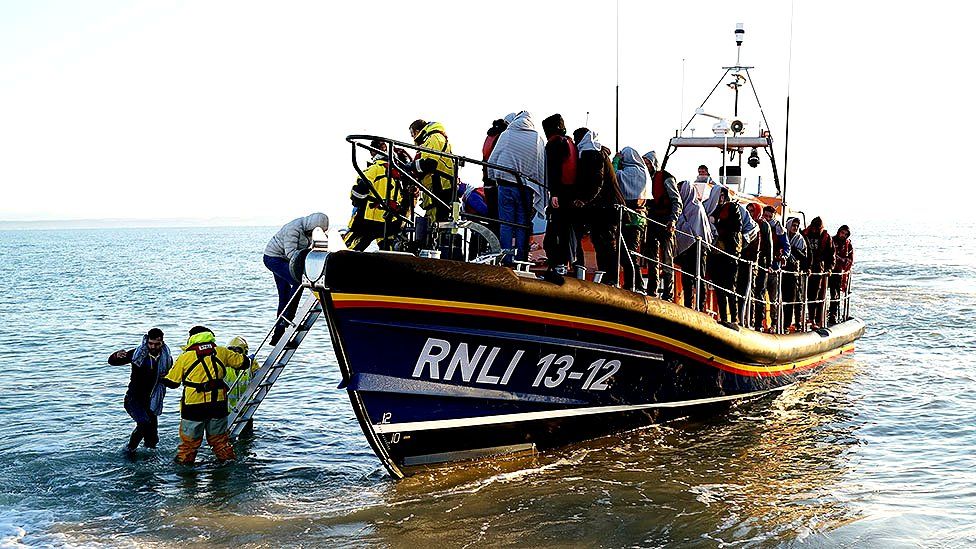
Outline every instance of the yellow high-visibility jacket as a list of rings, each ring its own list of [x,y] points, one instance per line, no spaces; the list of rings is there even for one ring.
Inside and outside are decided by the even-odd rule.
[[[425,151],[421,151],[418,156],[418,164],[424,160],[431,159],[435,160],[437,164],[435,172],[425,174],[420,181],[422,185],[429,190],[435,190],[435,183],[439,186],[439,190],[445,191],[450,189],[456,168],[453,159],[438,154]],[[446,134],[444,126],[438,122],[429,122],[421,131],[416,140],[417,143],[424,147],[448,153],[452,152]],[[433,202],[425,194],[422,205],[425,209],[429,209]]]
[[[387,207],[400,208],[403,197],[400,183],[396,180],[387,177],[387,160],[377,159],[368,166],[363,172],[368,181],[357,179],[357,184],[352,188],[351,196],[353,203],[359,205],[364,220],[383,222],[389,220],[399,219],[394,216],[386,217]],[[369,186],[375,190],[376,194],[370,191]]]
[[[203,421],[228,416],[227,399],[227,385],[224,381],[227,367],[237,370],[247,369],[250,365],[250,361],[246,356],[221,346],[216,345],[214,335],[210,332],[202,332],[190,337],[187,346],[163,380],[164,384],[171,388],[177,388],[181,383],[184,387],[181,402],[181,418],[196,421]]]

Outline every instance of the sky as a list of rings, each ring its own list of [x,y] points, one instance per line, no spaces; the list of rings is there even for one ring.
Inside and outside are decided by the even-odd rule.
[[[824,1],[716,2],[619,1],[619,29],[615,2],[522,1],[466,2],[187,2],[7,0],[0,7],[0,221],[107,219],[126,225],[145,220],[231,220],[235,223],[275,225],[316,210],[328,213],[334,225],[347,223],[353,174],[346,134],[366,133],[408,140],[407,125],[416,118],[443,122],[456,153],[477,157],[491,121],[513,111],[530,110],[541,130],[541,119],[559,111],[572,129],[587,123],[608,147],[664,151],[679,125],[688,118],[737,55],[732,31],[739,22],[746,26],[740,62],[749,66],[773,136],[781,172],[784,164],[786,95],[790,96],[787,198],[793,207],[824,218],[829,227],[859,221],[927,216],[970,220],[968,200],[946,200],[941,190],[967,181],[969,135],[976,127],[970,88],[972,6],[936,1],[923,4]],[[698,164],[720,165],[719,152],[681,151],[668,166],[679,179],[693,179]],[[732,115],[731,93],[721,85],[705,112]],[[748,134],[759,130],[760,118],[747,94],[740,102]],[[620,82],[620,142],[615,144],[614,90]],[[767,158],[748,178],[762,173],[765,191],[772,190]],[[694,121],[695,135],[710,134],[711,120]],[[468,170],[461,177],[478,182],[479,172]]]

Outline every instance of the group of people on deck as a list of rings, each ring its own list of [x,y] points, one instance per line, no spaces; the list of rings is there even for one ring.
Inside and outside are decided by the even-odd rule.
[[[790,218],[784,226],[776,218],[777,208],[757,202],[740,203],[732,190],[711,180],[706,166],[700,166],[695,181],[681,181],[660,167],[655,151],[641,153],[629,146],[615,153],[600,143],[597,132],[583,126],[569,134],[563,117],[556,113],[542,120],[540,134],[530,113],[523,110],[493,121],[482,148],[482,159],[492,166],[482,170],[483,186],[477,189],[459,182],[453,159],[424,150],[405,164],[427,191],[413,194],[398,187],[397,170],[388,170],[384,143],[372,143],[377,153],[352,191],[354,212],[345,241],[356,249],[365,249],[373,240],[386,244],[375,234],[397,234],[401,226],[395,215],[377,213],[383,210],[409,211],[416,195],[431,221],[447,221],[452,197],[465,198],[466,211],[482,215],[498,237],[508,263],[528,260],[533,225],[547,221],[543,245],[548,265],[546,276],[561,276],[586,265],[581,240],[588,233],[605,284],[620,284],[628,290],[669,300],[675,299],[674,271],[680,271],[684,305],[705,311],[710,293],[715,295],[719,320],[763,330],[800,329],[838,321],[839,302],[854,258],[846,224],[831,238],[818,216],[801,230],[799,218]],[[445,127],[440,123],[417,120],[408,127],[415,144],[434,151],[452,152]],[[784,303],[782,324],[778,305],[777,296]],[[828,289],[830,308],[823,310]]]

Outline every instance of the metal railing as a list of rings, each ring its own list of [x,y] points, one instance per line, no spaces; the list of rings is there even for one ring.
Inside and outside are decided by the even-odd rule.
[[[460,181],[459,172],[461,167],[470,164],[510,174],[515,178],[515,182],[508,182],[528,192],[533,192],[528,183],[537,185],[542,189],[547,189],[546,184],[509,167],[401,141],[373,135],[353,134],[345,138],[351,144],[352,162],[360,178],[369,181],[358,162],[357,151],[363,149],[386,160],[386,176],[389,181],[394,181],[393,170],[397,170],[397,179],[402,180],[401,192],[404,197],[410,192],[411,207],[407,208],[406,215],[395,212],[389,206],[394,190],[394,185],[387,185],[387,195],[383,197],[370,185],[370,192],[376,202],[376,206],[386,211],[386,219],[395,218],[416,229],[416,215],[412,206],[414,189],[427,199],[434,208],[443,208],[448,214],[448,220],[431,226],[434,243],[438,241],[438,233],[445,232],[453,235],[458,233],[460,221],[466,220],[510,226],[532,231],[532,223],[522,224],[463,211],[460,207],[458,190]],[[442,174],[429,174],[417,172],[412,165],[412,160],[404,161],[398,154],[397,150],[418,153],[424,152],[444,158],[453,168],[448,178],[450,183],[449,203],[440,196],[434,190],[423,185],[421,181],[429,175],[435,175],[434,184]],[[373,141],[383,143],[386,147],[386,151],[372,146]],[[385,223],[383,239],[388,238],[388,228]],[[509,248],[502,242],[501,249]],[[454,238],[450,245],[454,247]]]
[[[634,277],[642,276],[642,267],[633,261],[634,256],[650,263],[649,276],[657,276],[657,269],[669,270],[673,280],[681,274],[694,279],[691,302],[694,309],[718,317],[718,312],[707,307],[711,300],[698,295],[702,291],[714,296],[719,291],[737,302],[730,310],[740,312],[727,320],[749,329],[757,325],[753,316],[754,305],[759,301],[771,319],[767,330],[776,333],[786,333],[798,316],[797,331],[826,326],[831,305],[837,305],[837,322],[850,318],[851,283],[852,273],[796,271],[763,267],[758,262],[730,253],[704,241],[700,236],[675,229],[672,238],[679,234],[695,239],[695,273],[689,273],[672,263],[667,264],[627,248],[623,234],[623,217],[625,213],[639,216],[647,222],[666,229],[665,224],[624,205],[615,205],[618,214],[617,227],[616,273],[609,273],[611,285],[619,287],[623,255],[627,253],[634,268]],[[531,224],[521,224],[462,211],[459,206],[459,169],[468,163],[510,174],[515,178],[514,184],[532,192],[527,181],[547,190],[545,183],[537,181],[512,168],[388,138],[370,135],[350,135],[345,139],[351,144],[353,164],[359,176],[368,181],[358,162],[357,151],[363,149],[386,160],[386,176],[393,182],[393,170],[398,170],[397,178],[406,182],[404,187],[415,189],[428,198],[434,206],[447,209],[449,221],[435,224],[434,230],[456,234],[462,221],[504,224],[531,230]],[[398,150],[430,153],[447,159],[453,168],[450,178],[450,205],[420,181],[429,174],[417,173],[411,166],[413,161],[401,159]],[[734,288],[726,288],[709,279],[702,267],[703,250],[712,258],[721,254],[735,262],[737,272],[746,271],[749,275],[741,294]],[[387,197],[381,197],[370,185],[370,190],[380,207],[411,225],[417,224],[413,207],[409,208],[406,217],[388,208],[394,185],[387,185]],[[789,276],[799,298],[791,301],[783,301],[783,276]],[[839,295],[832,297],[829,281],[832,276],[841,276]],[[753,290],[753,285],[760,270],[766,272],[765,288]],[[474,261],[497,263],[504,254],[493,252]],[[776,276],[776,296],[768,296],[770,276]],[[385,144],[386,150],[371,146],[372,141]],[[818,285],[816,292],[810,293],[811,281]],[[512,252],[505,243],[501,243],[502,252]]]
[[[667,225],[625,205],[615,205],[618,212],[617,255],[617,277],[613,278],[614,286],[618,286],[622,269],[621,263],[623,252],[649,262],[649,276],[657,276],[656,269],[665,269],[671,272],[672,288],[678,275],[684,275],[694,279],[692,288],[681,288],[692,293],[691,305],[693,309],[718,317],[718,311],[700,307],[702,302],[709,303],[708,299],[702,300],[698,294],[700,288],[705,287],[714,293],[721,291],[737,301],[739,313],[737,318],[729,318],[728,322],[751,328],[756,324],[752,314],[757,301],[763,302],[764,310],[772,317],[768,330],[774,333],[786,333],[793,322],[784,323],[788,310],[792,321],[795,314],[795,307],[800,307],[800,321],[795,331],[806,331],[812,327],[818,328],[827,326],[831,307],[836,305],[835,322],[841,322],[850,318],[850,307],[852,275],[850,271],[839,273],[830,271],[814,272],[807,270],[792,271],[782,268],[767,268],[759,265],[757,261],[749,260],[721,249],[704,241],[701,236],[675,229],[672,238],[679,234],[695,239],[695,273],[689,273],[673,263],[667,265],[659,260],[627,249],[622,232],[624,213],[635,215],[667,231]],[[703,246],[709,255],[721,254],[735,262],[737,272],[742,272],[740,266],[747,266],[748,277],[743,294],[737,293],[736,288],[726,288],[704,277],[702,268]],[[803,300],[783,301],[783,275],[795,277],[797,293]],[[759,292],[753,291],[753,285],[760,270],[766,272],[766,284]],[[768,295],[770,275],[776,277],[776,295],[768,299],[760,296]],[[830,279],[835,276],[840,277],[838,294],[836,298],[831,295]],[[819,286],[812,299],[809,284],[812,279]],[[634,264],[635,276],[640,276],[641,268]],[[814,310],[817,318],[812,318]]]

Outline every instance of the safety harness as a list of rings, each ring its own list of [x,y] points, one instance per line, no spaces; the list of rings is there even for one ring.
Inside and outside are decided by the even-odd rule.
[[[216,355],[216,344],[207,342],[195,344],[187,348],[188,351],[194,351],[197,357],[196,361],[187,368],[183,374],[181,382],[184,386],[202,393],[210,392],[210,402],[217,402],[220,390],[226,391],[230,389],[223,379],[223,375],[218,375],[225,367]],[[207,378],[204,383],[187,381],[187,377],[198,365],[202,367]],[[213,368],[213,374],[208,368],[204,358],[210,356]],[[181,405],[185,406],[185,393],[181,400]]]
[[[401,192],[398,180],[400,176],[399,171],[394,167],[390,166],[390,174],[393,178],[388,178],[385,172],[381,174],[372,182],[367,182],[369,196],[365,196],[366,208],[371,209],[380,209],[385,210],[384,219],[390,220],[391,215],[401,217],[406,213],[406,209],[405,205],[401,203]],[[389,197],[385,197],[379,194],[376,185],[385,180]],[[377,160],[376,163],[385,167],[388,163],[383,160]]]
[[[443,157],[439,157],[435,170],[429,173],[436,184],[431,186],[435,188],[439,188],[443,191],[451,189],[451,181],[454,176],[440,169],[441,164],[449,165],[449,161]],[[444,142],[440,149],[441,152],[447,152],[449,145],[449,140],[447,135],[443,130],[437,129],[432,129],[421,133],[415,141],[422,145],[425,144],[430,137],[437,134],[443,136]],[[421,154],[419,151],[416,157],[419,159]]]

